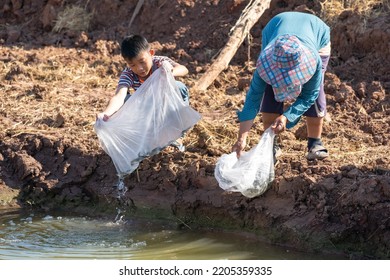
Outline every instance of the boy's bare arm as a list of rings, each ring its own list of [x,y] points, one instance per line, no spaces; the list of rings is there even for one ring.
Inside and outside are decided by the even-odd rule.
[[[127,94],[128,88],[124,87],[125,88],[120,88],[116,93],[110,100],[105,110],[97,115],[97,118],[100,118],[106,121],[110,118],[109,117],[119,110],[124,103],[125,98]]]
[[[177,63],[172,69],[172,75],[175,77],[181,77],[187,75],[189,71],[188,71],[187,67],[186,67],[183,65]]]

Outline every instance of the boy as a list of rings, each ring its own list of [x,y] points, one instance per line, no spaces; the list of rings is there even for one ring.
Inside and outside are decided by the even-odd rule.
[[[233,145],[232,150],[236,152],[238,157],[245,148],[247,135],[259,110],[261,111],[265,129],[271,127],[276,134],[294,126],[300,119],[302,115],[306,116],[308,140],[308,151],[307,160],[322,159],[328,157],[328,151],[323,145],[321,138],[323,119],[326,113],[326,101],[323,84],[325,71],[330,57],[330,29],[324,22],[314,15],[297,12],[284,12],[274,17],[262,31],[262,48],[245,102],[243,110],[237,114],[240,124],[237,142]],[[284,102],[292,102],[291,106],[284,110]],[[276,146],[274,146],[274,155],[278,153]]]
[[[188,74],[188,69],[182,65],[165,56],[156,56],[154,51],[146,39],[139,35],[130,35],[123,40],[121,44],[121,54],[128,66],[122,71],[115,94],[110,100],[108,105],[105,110],[97,115],[97,118],[103,119],[103,121],[107,121],[115,112],[121,108],[124,103],[131,97],[130,90],[131,88],[137,90],[148,77],[150,77],[153,72],[160,67],[163,61],[167,61],[172,66],[171,70],[174,77],[180,77]],[[184,102],[188,102],[189,94],[187,87],[181,81],[176,81]],[[181,139],[178,139],[174,145],[181,151],[184,151],[184,147]]]

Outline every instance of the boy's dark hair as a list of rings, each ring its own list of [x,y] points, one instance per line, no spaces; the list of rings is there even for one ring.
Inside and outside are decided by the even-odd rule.
[[[126,37],[125,38],[121,44],[121,54],[124,58],[128,59],[132,59],[136,57],[143,51],[149,51],[150,49],[150,45],[147,40],[143,36],[137,35],[131,35]]]

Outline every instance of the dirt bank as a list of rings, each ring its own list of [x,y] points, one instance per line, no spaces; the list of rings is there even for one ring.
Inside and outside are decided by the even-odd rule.
[[[321,7],[317,1],[275,1],[251,31],[252,39],[242,45],[229,66],[205,93],[191,93],[191,104],[204,117],[185,137],[187,151],[182,153],[169,148],[157,155],[143,161],[139,169],[125,180],[129,189],[125,200],[129,213],[171,216],[188,226],[220,226],[255,232],[273,242],[309,250],[338,250],[356,258],[389,258],[390,246],[390,125],[390,70],[388,64],[390,31],[388,13],[362,22],[361,15],[351,12],[343,12],[332,27],[332,55],[325,83],[329,116],[324,128],[323,139],[331,155],[328,160],[309,162],[305,159],[305,122],[281,135],[283,154],[276,168],[276,178],[270,189],[261,197],[248,199],[239,194],[225,193],[219,187],[213,175],[216,160],[223,154],[229,152],[237,134],[236,110],[241,108],[245,97],[246,82],[250,79],[261,42],[261,29],[273,15],[285,10],[306,9],[320,15]],[[0,203],[41,209],[89,207],[91,212],[118,207],[115,186],[117,179],[112,161],[100,148],[93,127],[95,115],[105,107],[124,65],[119,53],[118,41],[129,32],[128,25],[137,1],[71,1],[54,0],[44,1],[4,1],[0,2],[0,86],[1,92],[0,121]],[[211,1],[146,1],[131,28],[131,32],[142,32],[152,43],[158,54],[167,55],[188,66],[191,74],[183,80],[190,88],[209,66],[212,59],[223,46],[230,30],[248,1]],[[69,3],[81,4],[93,16],[88,31],[71,31],[65,28],[57,33],[52,31],[59,14]],[[258,117],[250,138],[250,145],[255,145],[263,128]]]

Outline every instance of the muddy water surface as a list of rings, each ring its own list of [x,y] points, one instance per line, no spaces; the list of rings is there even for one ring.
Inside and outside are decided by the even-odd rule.
[[[167,260],[178,259],[182,260],[189,259],[197,260],[206,259],[238,259],[242,260],[257,259],[329,259],[333,257],[301,253],[266,244],[253,239],[232,233],[217,232],[210,230],[206,231],[178,230],[174,222],[166,221],[132,220],[125,219],[119,222],[74,215],[70,215],[30,213],[22,213],[16,210],[0,209],[0,259],[139,259],[144,260],[163,259]]]

